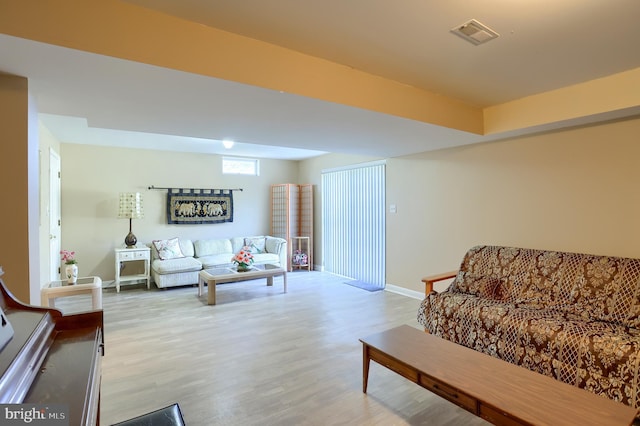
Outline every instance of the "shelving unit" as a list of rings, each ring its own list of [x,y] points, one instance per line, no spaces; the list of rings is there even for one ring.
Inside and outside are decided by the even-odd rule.
[[[300,236],[298,237],[292,237],[293,246],[292,263],[292,268],[302,269],[306,269],[311,272],[312,258],[312,249],[310,243],[310,237],[306,236]],[[296,261],[296,255],[298,252],[298,250],[307,257],[306,258]]]
[[[313,184],[276,184],[271,186],[272,212],[272,218],[271,235],[286,239],[288,247],[287,271],[292,271],[294,267],[299,268],[292,261],[295,250],[299,248],[302,240],[306,240],[307,268],[311,270],[313,263]]]

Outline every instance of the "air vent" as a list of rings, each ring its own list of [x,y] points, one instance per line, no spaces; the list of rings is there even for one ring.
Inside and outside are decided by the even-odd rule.
[[[450,30],[457,35],[475,45],[483,44],[493,39],[497,38],[499,34],[478,21],[473,19]]]

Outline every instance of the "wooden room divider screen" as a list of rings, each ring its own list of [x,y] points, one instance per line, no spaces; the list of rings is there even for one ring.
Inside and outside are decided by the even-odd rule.
[[[294,254],[294,250],[301,247],[294,247],[293,240],[298,237],[308,237],[308,244],[305,249],[310,270],[313,266],[313,184],[273,184],[271,188],[272,217],[271,226],[271,235],[286,239],[288,248],[287,265],[288,272],[293,269],[292,259]]]

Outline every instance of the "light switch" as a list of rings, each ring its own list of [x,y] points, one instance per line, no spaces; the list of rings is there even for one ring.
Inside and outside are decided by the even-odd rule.
[[[396,205],[394,204],[390,204],[389,207],[389,212],[392,213],[396,213],[397,211]]]

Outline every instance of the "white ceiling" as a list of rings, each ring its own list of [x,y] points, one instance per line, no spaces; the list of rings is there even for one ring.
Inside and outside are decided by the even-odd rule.
[[[131,3],[326,59],[393,80],[458,99],[477,106],[487,106],[640,67],[640,24],[640,0],[440,0],[348,0],[217,0],[127,0]],[[45,125],[63,142],[100,144],[291,159],[307,158],[326,151],[390,157],[489,140],[489,138],[402,118],[222,80],[0,35],[0,71],[29,77],[29,84]],[[475,47],[448,31],[473,17],[499,33],[499,39]],[[238,142],[231,151],[225,152],[220,141],[226,137]]]

